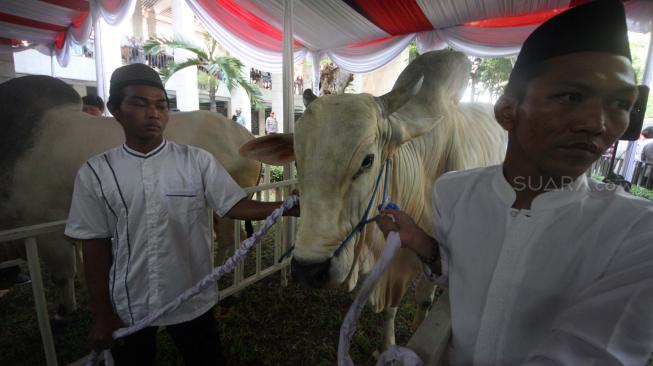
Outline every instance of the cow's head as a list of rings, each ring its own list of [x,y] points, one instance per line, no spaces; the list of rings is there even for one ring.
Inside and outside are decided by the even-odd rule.
[[[386,159],[404,143],[429,131],[436,124],[433,118],[400,122],[393,114],[416,94],[420,87],[422,76],[378,98],[368,94],[345,94],[318,98],[308,89],[304,94],[304,102],[307,108],[296,124],[294,138],[292,134],[269,135],[250,142],[240,149],[243,155],[271,164],[289,162],[295,158],[301,199],[301,218],[292,263],[293,272],[303,282],[313,287],[335,286],[344,282],[349,276],[356,258],[361,252],[361,233],[355,236],[338,256],[334,256],[334,252],[341,242],[359,222],[369,202],[377,176]]]

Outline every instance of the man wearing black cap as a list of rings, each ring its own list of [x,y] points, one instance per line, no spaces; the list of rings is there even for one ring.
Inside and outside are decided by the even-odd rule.
[[[528,37],[517,60],[504,94],[495,106],[495,117],[508,133],[509,140],[503,165],[446,174],[439,179],[433,188],[434,236],[423,232],[404,212],[385,210],[378,221],[381,231],[398,230],[404,246],[412,249],[421,257],[437,282],[449,288],[452,329],[448,352],[449,364],[456,365],[644,365],[653,348],[653,204],[625,193],[620,187],[603,184],[587,178],[583,172],[625,131],[629,121],[629,112],[637,97],[634,71],[631,65],[624,9],[619,1],[601,0],[573,8],[545,22]]]
[[[82,98],[82,111],[93,116],[100,117],[104,111],[105,107],[104,102],[100,96],[94,95],[87,95]]]
[[[224,365],[216,325],[211,310],[217,299],[217,287],[207,289],[141,331],[114,342],[111,335],[118,328],[131,325],[164,306],[200,280],[212,270],[211,233],[206,208],[210,207],[220,216],[241,219],[264,219],[280,204],[251,201],[219,163],[206,151],[166,140],[162,135],[168,121],[168,100],[163,84],[155,71],[143,64],[132,64],[116,69],[111,78],[108,108],[122,126],[125,134],[125,144],[90,159],[78,172],[65,235],[82,241],[89,301],[94,323],[91,336],[94,346],[101,349],[111,348],[117,365],[155,365],[156,333],[159,326],[166,327],[187,365]]]

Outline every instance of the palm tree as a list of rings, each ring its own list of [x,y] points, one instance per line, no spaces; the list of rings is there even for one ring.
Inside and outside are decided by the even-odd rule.
[[[148,39],[143,46],[146,53],[150,55],[162,54],[166,48],[187,50],[194,56],[181,62],[172,61],[163,67],[159,71],[164,83],[176,72],[187,67],[197,66],[199,74],[198,80],[202,86],[207,86],[209,91],[210,105],[210,111],[216,111],[215,95],[220,82],[224,82],[229,91],[241,86],[249,96],[253,106],[257,109],[263,106],[262,96],[258,87],[250,83],[243,70],[244,66],[240,60],[233,57],[216,55],[217,43],[209,34],[204,33],[205,48],[190,41],[180,38],[169,39],[162,37]]]

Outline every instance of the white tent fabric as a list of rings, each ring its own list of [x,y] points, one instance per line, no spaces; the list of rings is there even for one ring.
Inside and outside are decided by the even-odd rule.
[[[0,20],[0,35],[5,38],[21,40],[28,40],[35,45],[31,47],[51,56],[54,51],[59,64],[64,67],[68,64],[70,55],[69,50],[72,45],[82,45],[87,42],[92,30],[93,25],[97,19],[102,18],[109,24],[118,24],[126,15],[130,14],[136,0],[88,0],[90,14],[85,17],[81,23],[76,26],[72,23],[84,12],[77,9],[73,9],[42,1],[28,0],[1,0],[0,5],[0,12],[15,17],[32,20],[46,24],[43,28],[38,25],[22,25]],[[52,27],[59,27],[65,29],[65,35],[63,47],[59,48],[54,45],[59,32]],[[1,49],[2,52],[15,52],[22,51],[26,47],[4,45]]]
[[[508,17],[566,8],[570,4],[570,0],[534,0],[530,1],[502,0],[417,0],[418,5],[433,27],[433,30],[392,36],[340,0],[294,1],[294,28],[295,42],[293,62],[298,63],[308,57],[315,62],[327,55],[340,67],[354,73],[370,72],[384,65],[396,57],[416,36],[418,51],[423,52],[450,47],[470,55],[494,57],[516,55],[519,51],[522,43],[536,27],[535,25],[500,28],[466,26],[465,23],[496,17]],[[281,72],[282,66],[281,39],[247,24],[241,19],[243,14],[256,18],[269,28],[282,29],[284,0],[234,0],[229,3],[242,14],[224,8],[224,4],[203,0],[186,0],[212,35],[238,58],[258,68],[274,72]],[[650,30],[653,17],[653,2],[644,0],[630,0],[625,4],[632,30],[643,32]]]
[[[235,16],[227,12],[217,12],[221,18],[214,19],[209,12],[194,0],[187,0],[187,3],[210,34],[227,50],[236,57],[256,68],[273,72],[280,73],[282,69],[282,61],[281,42],[261,33],[256,35],[257,43],[251,44],[243,41],[242,38],[235,36],[222,26],[222,22],[234,22],[238,21]],[[306,55],[306,49],[295,47],[294,58],[294,63],[299,63],[305,59]]]
[[[653,27],[653,1],[643,0],[636,1],[629,1],[624,4],[628,20],[628,27],[630,31],[642,33],[648,33],[652,31]]]
[[[537,26],[533,26],[502,28],[484,28],[459,26],[428,32],[423,32],[417,35],[417,48],[420,53],[444,48],[448,46],[471,56],[500,57],[516,55],[519,51],[523,42]]]
[[[467,22],[491,18],[515,16],[532,13],[545,10],[564,8],[570,4],[570,0],[533,0],[529,1],[511,0],[468,0],[464,1],[448,0],[443,1],[421,0],[416,0],[424,14],[429,20],[435,29],[439,29],[457,26]]]
[[[327,51],[326,53],[334,63],[346,70],[353,73],[364,73],[369,72],[381,67],[399,55],[408,45],[414,37],[413,33],[408,35],[392,37],[386,39],[381,42],[363,46],[344,47]]]

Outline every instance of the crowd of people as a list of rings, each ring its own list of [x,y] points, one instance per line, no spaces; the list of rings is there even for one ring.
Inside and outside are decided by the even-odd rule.
[[[258,85],[265,89],[271,89],[272,85],[271,72],[264,72],[260,70],[254,68],[250,68],[250,81],[254,84]]]

